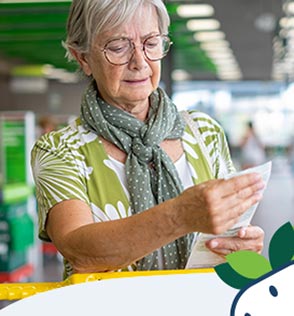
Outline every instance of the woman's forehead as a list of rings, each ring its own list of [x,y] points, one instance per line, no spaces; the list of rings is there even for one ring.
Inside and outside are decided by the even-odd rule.
[[[126,16],[122,19],[122,17],[113,17],[113,19],[109,19],[109,23],[104,25],[104,29],[101,30],[102,33],[118,33],[123,30],[124,32],[128,29],[134,28],[137,29],[149,28],[153,25],[158,28],[158,21],[159,17],[157,12],[154,6],[148,5],[149,6],[144,5],[144,6],[138,8],[133,14]]]
[[[134,15],[130,20],[125,22],[118,26],[111,29],[107,29],[96,36],[96,41],[106,41],[110,39],[117,38],[126,37],[131,39],[138,36],[142,39],[154,34],[158,34],[159,30],[158,21],[158,17],[155,10],[152,12],[149,11],[150,15],[144,16],[144,19],[138,15]]]

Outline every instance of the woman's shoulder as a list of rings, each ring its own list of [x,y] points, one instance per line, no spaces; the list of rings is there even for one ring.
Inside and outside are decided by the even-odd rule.
[[[75,133],[73,132],[77,130],[77,120],[61,128],[42,135],[37,139],[35,143],[34,148],[39,148],[49,150],[53,150],[59,147],[66,137],[66,135],[72,135]]]
[[[93,133],[86,130],[82,125],[79,117],[71,122],[67,125],[57,130],[47,133],[43,135],[38,139],[36,141],[33,149],[41,149],[47,151],[56,151],[62,148],[62,149],[72,147],[78,148],[96,139],[97,135],[93,134]]]
[[[208,129],[209,130],[213,130],[217,132],[223,131],[222,130],[222,128],[220,124],[212,117],[206,113],[200,111],[194,110],[189,110],[187,111],[186,111],[191,119],[195,122],[196,122],[199,128],[200,132]]]

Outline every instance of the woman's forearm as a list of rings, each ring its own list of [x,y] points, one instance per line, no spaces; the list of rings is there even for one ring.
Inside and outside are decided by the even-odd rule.
[[[76,273],[108,271],[123,268],[168,243],[182,236],[194,231],[198,231],[211,234],[221,234],[234,225],[240,216],[245,211],[261,199],[260,191],[264,185],[261,176],[254,174],[246,174],[226,180],[211,180],[186,190],[179,196],[138,214],[122,219],[99,223],[94,223],[90,209],[83,201],[69,201],[61,202],[50,211],[47,223],[47,230],[50,237],[64,257],[68,259]]]
[[[55,209],[53,214],[50,214],[50,221],[48,226],[48,230],[53,241],[64,257],[68,259],[73,266],[75,273],[85,273],[116,270],[127,266],[157,249],[183,235],[187,232],[187,228],[179,223],[181,220],[174,208],[174,201],[170,200],[149,210],[127,218],[105,222],[95,223],[88,223],[80,226],[72,230],[66,230],[59,223],[63,221],[60,218],[62,210]],[[70,206],[69,202],[67,202],[67,219]],[[57,221],[59,228],[53,223]],[[73,207],[77,207],[77,205],[73,203]]]

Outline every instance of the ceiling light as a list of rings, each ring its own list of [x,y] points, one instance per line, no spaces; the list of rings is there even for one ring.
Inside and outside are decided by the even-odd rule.
[[[242,75],[240,74],[220,74],[218,75],[221,80],[240,80],[242,79]]]
[[[216,66],[218,67],[217,68],[218,72],[228,73],[229,72],[236,72],[240,73],[240,71],[239,67],[234,64],[220,64]]]
[[[275,29],[276,25],[276,18],[274,14],[269,12],[268,13],[266,12],[267,13],[263,13],[256,18],[254,22],[255,27],[259,30],[262,31],[267,32],[271,32]]]
[[[290,2],[286,4],[284,4],[283,8],[286,13],[290,14],[294,14],[294,2]]]
[[[207,4],[192,4],[190,5],[180,5],[177,10],[177,14],[181,17],[183,18],[196,17],[206,17],[211,16],[214,14],[214,10],[212,6]]]
[[[216,40],[218,41],[214,41],[204,42],[200,44],[201,49],[205,50],[206,51],[212,51],[225,49],[229,49],[230,45],[228,41],[224,40]]]
[[[279,23],[282,28],[290,28],[294,27],[294,19],[292,16],[291,18],[283,17],[282,20],[281,18]]]
[[[234,63],[228,64],[230,63],[226,63],[222,64],[219,64],[217,67],[218,70],[224,72],[236,72],[240,73],[241,72],[239,66]]]
[[[234,57],[231,51],[207,51],[206,53],[210,58],[217,59],[234,59]]]
[[[228,77],[232,77],[236,78],[237,77],[239,78],[243,75],[238,71],[229,71],[225,72],[218,72],[218,76],[225,77],[225,76]]]
[[[194,20],[190,20],[187,22],[187,26],[188,30],[192,31],[205,30],[216,30],[220,28],[220,22],[215,19],[192,19]]]
[[[214,59],[213,61],[217,67],[226,68],[238,68],[239,70],[239,67],[235,59],[236,58],[224,58],[220,59]]]
[[[209,32],[198,32],[194,34],[194,37],[196,41],[201,42],[211,41],[220,40],[225,38],[225,36],[224,32],[218,31],[213,31]]]
[[[294,36],[294,29],[289,29],[288,31],[287,29],[286,36],[288,38],[293,38]]]
[[[210,49],[204,50],[205,53],[210,56],[217,56],[221,57],[228,56],[233,56],[233,51],[229,48],[217,48],[215,49]]]
[[[172,73],[172,79],[175,81],[183,81],[191,79],[191,78],[188,72],[182,69],[175,69]]]

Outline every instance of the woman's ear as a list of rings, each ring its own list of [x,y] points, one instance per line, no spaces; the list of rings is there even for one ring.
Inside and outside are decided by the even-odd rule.
[[[85,55],[85,54],[80,53],[75,50],[71,48],[70,47],[70,51],[72,55],[76,59],[79,64],[81,68],[87,76],[90,76],[92,73],[91,68]]]

